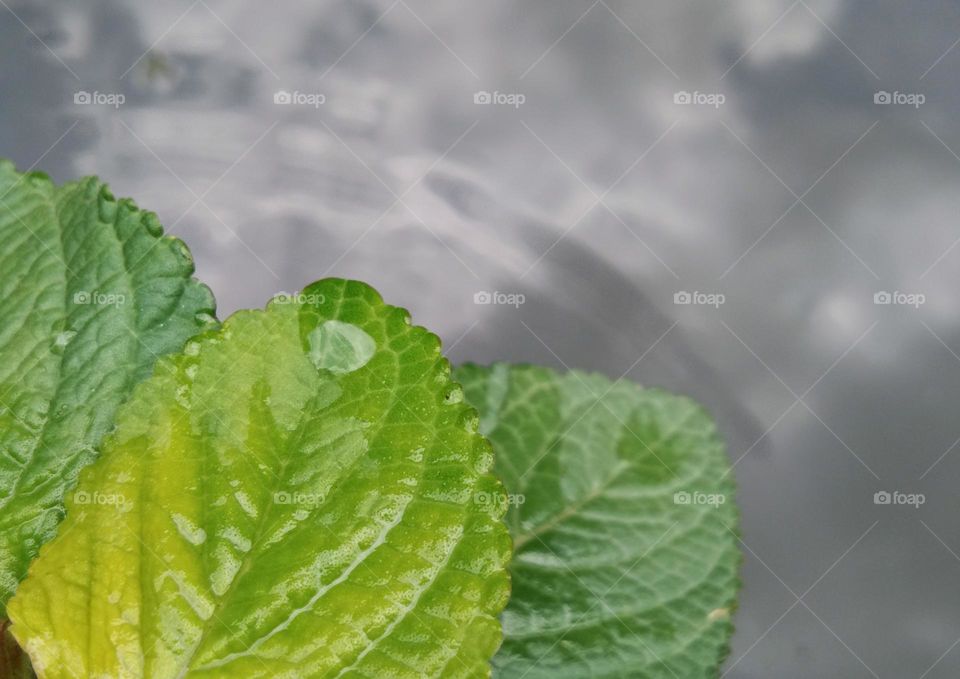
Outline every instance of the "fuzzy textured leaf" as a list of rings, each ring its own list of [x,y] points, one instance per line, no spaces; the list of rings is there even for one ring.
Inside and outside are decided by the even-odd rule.
[[[623,381],[614,383],[602,376],[573,372],[561,375],[544,368],[498,364],[491,367],[468,365],[455,371],[469,401],[481,412],[481,431],[490,438],[497,455],[495,468],[510,494],[489,501],[509,503],[507,522],[516,544],[511,569],[514,593],[503,616],[504,644],[494,660],[495,676],[557,679],[594,677],[691,679],[716,677],[732,630],[730,618],[738,585],[737,517],[724,447],[706,413],[691,400]]]
[[[101,457],[83,471],[58,536],[44,547],[9,606],[13,632],[44,679],[110,677],[117,679],[370,677],[486,677],[502,635],[497,617],[508,599],[507,563],[512,548],[501,510],[477,499],[503,488],[488,472],[493,462],[489,443],[477,433],[478,417],[454,382],[435,336],[410,324],[407,311],[384,304],[376,292],[364,284],[328,278],[296,295],[276,299],[263,311],[243,311],[187,344],[182,355],[165,359],[119,411],[116,430],[105,440]]]
[[[188,338],[214,322],[214,300],[209,290],[192,278],[194,263],[183,242],[165,236],[155,214],[139,210],[130,200],[116,200],[105,185],[91,177],[56,187],[44,174],[19,174],[9,162],[0,160],[0,319],[0,547],[0,622],[5,615],[5,606],[41,545],[53,535],[63,515],[63,495],[74,485],[78,471],[94,458],[97,445],[111,425],[117,408],[149,373],[157,357],[180,349]]]

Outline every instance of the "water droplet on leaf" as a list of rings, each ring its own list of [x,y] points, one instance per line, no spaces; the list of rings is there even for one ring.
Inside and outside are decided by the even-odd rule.
[[[77,335],[76,331],[69,330],[67,331],[62,331],[56,334],[53,341],[52,350],[56,353],[62,353],[65,348],[72,340]]]
[[[376,351],[376,343],[372,337],[356,325],[335,320],[328,320],[311,332],[308,337],[309,349],[309,357],[316,367],[340,375],[356,371],[368,363]]]

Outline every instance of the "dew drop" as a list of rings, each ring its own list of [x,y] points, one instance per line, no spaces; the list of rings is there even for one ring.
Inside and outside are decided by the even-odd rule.
[[[350,373],[360,369],[368,363],[376,351],[376,343],[372,337],[356,325],[335,320],[328,320],[311,332],[308,337],[310,359],[318,369],[326,370],[339,375]]]
[[[211,314],[207,312],[197,312],[194,317],[197,322],[201,325],[212,325],[217,323],[216,317]]]
[[[470,410],[465,412],[460,418],[460,424],[467,432],[472,434],[477,432],[479,428],[479,417],[475,411]]]
[[[447,393],[444,398],[444,403],[448,405],[460,403],[464,400],[464,396],[462,388],[455,384]]]
[[[62,353],[65,348],[72,340],[77,335],[76,331],[69,330],[58,332],[54,337],[52,349],[55,353]]]
[[[488,450],[484,450],[478,454],[474,464],[476,470],[480,473],[485,473],[493,467],[494,461],[494,457],[492,451]]]
[[[730,615],[729,609],[725,608],[719,608],[711,611],[707,616],[707,620],[711,623],[721,621],[725,621],[729,619]]]

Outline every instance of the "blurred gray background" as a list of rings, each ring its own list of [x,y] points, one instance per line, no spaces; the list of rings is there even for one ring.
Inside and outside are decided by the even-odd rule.
[[[960,116],[960,3],[943,1],[813,0],[500,1],[441,3],[418,0],[87,2],[0,0],[0,154],[64,180],[93,172],[159,215],[169,231],[187,241],[223,315],[330,274],[365,279],[444,338],[452,361],[509,359],[594,370],[693,395],[712,409],[729,443],[743,517],[744,587],[728,678],[957,677],[960,667],[960,424],[960,271]],[[923,506],[874,504],[875,492],[923,493]],[[523,305],[473,303],[481,292],[523,295]]]

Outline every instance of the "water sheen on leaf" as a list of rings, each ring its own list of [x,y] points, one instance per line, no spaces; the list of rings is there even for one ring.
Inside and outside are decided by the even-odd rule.
[[[141,211],[128,199],[116,200],[106,186],[93,177],[56,186],[45,175],[18,173],[8,161],[0,161],[0,314],[0,526],[0,624],[5,616],[5,606],[42,544],[53,535],[63,515],[63,495],[74,485],[79,469],[90,462],[117,409],[138,382],[148,376],[157,357],[180,349],[189,337],[213,323],[214,303],[211,291],[192,278],[194,263],[183,242],[165,236],[154,213]]]
[[[494,660],[494,676],[506,678],[623,677],[689,679],[716,677],[732,631],[730,617],[738,585],[737,517],[724,447],[706,413],[690,400],[621,380],[615,384],[603,376],[574,372],[562,375],[545,368],[499,364],[489,367],[466,365],[454,372],[468,400],[481,412],[481,432],[489,437],[497,454],[495,467],[509,494],[490,501],[509,504],[507,522],[516,543],[511,569],[513,595],[503,616],[504,644]]]
[[[308,303],[274,300],[265,311],[243,311],[187,344],[182,355],[163,360],[118,413],[116,430],[104,442],[101,458],[83,472],[58,536],[44,547],[9,607],[13,631],[44,678],[341,677],[486,677],[501,637],[498,615],[507,602],[510,541],[500,508],[478,500],[503,488],[488,472],[493,462],[489,443],[478,433],[476,411],[446,398],[455,388],[436,336],[410,324],[406,311],[384,304],[375,291],[361,283],[328,279],[304,290]]]

